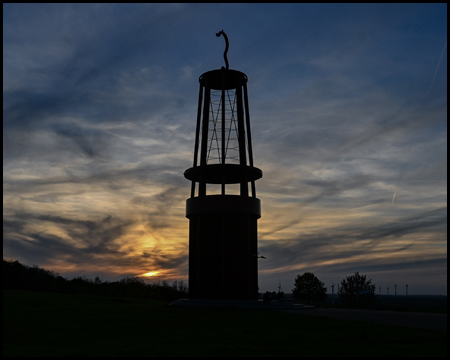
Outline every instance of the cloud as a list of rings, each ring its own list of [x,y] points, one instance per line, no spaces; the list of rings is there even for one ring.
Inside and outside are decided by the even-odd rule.
[[[445,252],[445,243],[447,228],[447,208],[443,207],[418,214],[411,215],[382,226],[366,227],[362,224],[349,227],[324,226],[322,231],[316,231],[312,233],[302,233],[301,227],[295,229],[302,234],[290,239],[280,238],[275,241],[260,240],[260,252],[268,258],[263,267],[265,271],[273,271],[278,269],[303,267],[312,265],[319,269],[332,268],[336,267],[336,272],[341,272],[342,266],[353,267],[360,262],[363,268],[368,260],[374,267],[377,262],[381,268],[395,258],[399,267],[413,257],[421,259],[427,258],[421,252],[423,248],[428,248],[428,256],[432,259],[442,259]]]
[[[109,272],[109,278],[125,274],[135,276],[153,270],[157,270],[163,273],[168,271],[172,276],[181,275],[178,269],[186,263],[187,255],[177,252],[171,253],[163,252],[157,247],[145,248],[144,252],[139,252],[135,246],[127,244],[122,237],[136,225],[136,221],[120,219],[110,215],[100,220],[75,220],[58,216],[38,216],[22,213],[15,220],[9,221],[4,219],[3,226],[4,245],[8,248],[10,255],[23,261],[37,263],[42,266],[49,266],[65,274],[95,274],[95,272]],[[45,231],[36,232],[40,228]],[[69,268],[66,264],[72,264]]]

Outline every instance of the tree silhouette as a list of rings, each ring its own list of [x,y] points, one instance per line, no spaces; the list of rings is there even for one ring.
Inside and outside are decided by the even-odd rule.
[[[295,300],[306,302],[309,304],[313,302],[317,304],[322,301],[326,300],[327,296],[326,292],[326,288],[324,287],[324,283],[319,280],[312,272],[306,272],[302,275],[298,275],[295,279],[294,288],[292,290]]]
[[[338,294],[343,305],[353,307],[365,307],[372,304],[375,294],[376,285],[371,283],[371,279],[367,280],[366,275],[360,275],[359,272],[355,272],[355,274],[347,277],[341,281],[340,288]]]
[[[31,267],[15,261],[3,259],[3,288],[6,289],[40,291],[43,292],[54,292],[75,294],[122,297],[129,297],[165,301],[173,301],[179,298],[183,298],[187,297],[188,291],[188,285],[181,281],[176,281],[171,285],[166,281],[159,282],[151,284],[145,282],[142,278],[129,276],[115,282],[101,281],[98,276],[93,280],[89,279],[84,276],[79,276],[70,280],[65,278],[54,272],[43,269],[36,265]]]

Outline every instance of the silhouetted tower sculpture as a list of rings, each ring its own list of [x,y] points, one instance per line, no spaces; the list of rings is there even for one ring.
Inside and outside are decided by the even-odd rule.
[[[260,199],[256,198],[255,180],[262,178],[262,171],[253,166],[253,159],[247,89],[247,76],[242,72],[229,69],[227,57],[228,38],[222,30],[217,36],[223,35],[226,42],[224,56],[226,67],[204,73],[199,78],[200,85],[193,166],[185,171],[184,176],[192,181],[191,196],[186,203],[186,216],[189,220],[189,296],[193,299],[257,299],[258,294],[257,253],[257,220],[261,215]],[[196,183],[199,189],[196,195]]]

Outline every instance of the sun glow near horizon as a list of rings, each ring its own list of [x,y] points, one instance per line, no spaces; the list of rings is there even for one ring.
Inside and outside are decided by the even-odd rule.
[[[138,276],[150,277],[153,277],[159,275],[160,273],[160,271],[152,271],[145,273]]]

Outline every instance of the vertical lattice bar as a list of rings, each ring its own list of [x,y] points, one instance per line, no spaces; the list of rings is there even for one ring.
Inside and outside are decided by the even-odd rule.
[[[239,161],[240,165],[246,165],[246,155],[245,136],[244,119],[243,112],[242,93],[242,89],[240,85],[236,90],[237,110],[238,133],[239,155]]]
[[[222,117],[221,122],[222,128],[221,126],[222,131],[221,136],[222,164],[225,164],[226,151],[225,146],[226,148],[225,139],[225,90],[226,89],[222,88],[222,94],[221,98],[222,104]],[[222,195],[225,195],[225,183],[224,179],[225,175],[226,174],[222,173],[222,177],[221,192]],[[226,83],[225,82],[224,77],[224,72],[222,75],[222,84]]]
[[[205,84],[205,94],[203,108],[202,130],[201,149],[200,166],[206,166],[207,164],[208,133],[209,117],[210,93],[211,89],[208,85],[208,81],[206,79]],[[200,178],[199,185],[199,196],[206,196],[206,183],[204,179]]]
[[[222,109],[221,128],[222,133],[221,134],[221,144],[222,158],[220,163],[225,164],[226,151],[225,146],[226,146],[225,141],[225,95],[225,91],[226,90],[222,89],[222,97],[221,95]]]
[[[244,102],[246,118],[247,140],[248,150],[249,160],[249,164],[252,168],[253,166],[253,153],[252,148],[250,120],[249,107],[248,99],[247,84],[245,81],[243,86],[244,90]],[[252,197],[256,197],[256,191],[255,182],[253,179],[251,182]]]
[[[239,155],[239,161],[240,165],[246,166],[246,156],[245,135],[244,120],[242,98],[242,83],[239,79],[239,85],[236,89],[237,110],[238,126],[238,133]],[[245,174],[241,180],[240,190],[241,196],[248,196],[248,183]]]
[[[200,82],[199,97],[198,105],[197,118],[196,131],[195,140],[194,155],[193,166],[196,167],[197,165],[198,158],[199,138],[201,122],[201,112],[203,96],[203,86]],[[191,197],[195,197],[195,181],[192,181],[191,188]]]

